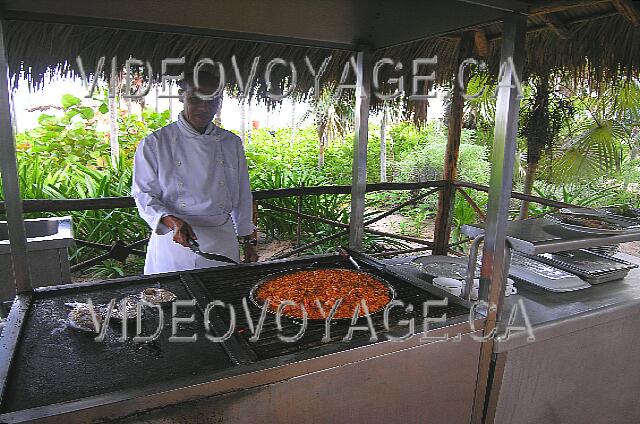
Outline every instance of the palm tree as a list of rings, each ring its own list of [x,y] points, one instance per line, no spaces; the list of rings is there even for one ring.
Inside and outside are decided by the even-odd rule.
[[[551,94],[549,90],[550,78],[547,74],[534,78],[531,84],[534,91],[530,97],[524,101],[521,113],[523,124],[521,130],[527,141],[527,152],[526,156],[527,164],[525,175],[523,192],[528,195],[532,194],[533,186],[540,161],[544,151],[551,148],[563,124],[571,113],[572,108],[565,109],[566,102],[555,93]],[[519,219],[527,219],[529,211],[529,201],[523,200],[520,210]]]
[[[578,111],[575,125],[571,127],[565,142],[554,150],[553,171],[561,179],[570,179],[599,176],[612,171],[619,172],[623,159],[624,145],[632,152],[637,152],[637,133],[640,127],[640,86],[636,80],[618,82],[602,87],[598,90],[567,84],[563,88],[570,93]]]
[[[223,91],[220,96],[220,104],[217,112],[214,118],[214,122],[216,126],[221,126],[222,124],[222,108],[224,101],[224,91]]]
[[[386,130],[388,115],[388,110],[386,104],[384,104],[382,112],[383,114],[381,123],[380,134],[380,182],[387,182],[387,174],[386,170],[387,166],[386,147]]]
[[[113,90],[110,83],[107,96],[108,98],[109,124],[109,130],[110,150],[112,167],[117,168],[120,153],[119,150],[119,142],[118,138],[119,134],[118,113],[118,103],[117,90]]]
[[[243,144],[247,145],[247,136],[246,138],[247,133],[246,110],[246,105],[247,99],[245,98],[241,98],[240,103],[240,117],[241,125],[240,134]]]
[[[291,144],[292,146],[295,142],[296,128],[296,106],[297,100],[296,102],[295,97],[292,101],[291,123]]]
[[[325,149],[332,142],[338,139],[344,142],[345,135],[353,129],[354,115],[354,107],[351,101],[344,96],[336,99],[333,88],[328,88],[323,90],[317,98],[313,97],[309,104],[309,107],[302,119],[303,120],[312,115],[313,117],[317,132],[319,145],[318,162],[318,168],[322,169],[324,165],[324,155]]]
[[[380,132],[380,182],[387,182],[387,141],[386,143],[387,128],[388,124],[392,124],[397,122],[401,116],[402,108],[402,103],[398,101],[384,101],[382,107],[382,118]]]

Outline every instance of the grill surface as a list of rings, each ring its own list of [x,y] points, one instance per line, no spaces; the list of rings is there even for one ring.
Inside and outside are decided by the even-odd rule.
[[[127,295],[135,295],[145,288],[154,285],[171,290],[181,299],[191,299],[184,286],[177,278],[165,278],[120,287],[112,285],[102,289],[95,287],[90,291],[54,294],[43,293],[34,303],[28,315],[23,336],[15,355],[2,412],[8,412],[123,390],[229,367],[233,365],[222,346],[204,339],[203,315],[196,313],[196,323],[180,325],[178,335],[185,337],[197,332],[198,340],[194,343],[171,343],[167,341],[171,333],[171,309],[164,310],[164,328],[159,338],[154,342],[148,344],[132,342],[131,338],[135,335],[135,321],[128,324],[129,339],[124,342],[117,341],[121,333],[120,323],[112,319],[103,343],[94,342],[92,334],[78,332],[66,326],[66,318],[70,308],[63,306],[65,302],[85,302],[88,296],[95,303],[106,303],[113,298],[119,299]],[[157,326],[157,315],[152,312],[144,315],[142,335],[151,335]],[[179,310],[178,316],[187,317],[193,313],[194,308]]]
[[[152,385],[167,388],[164,384],[173,380],[191,378],[210,379],[211,373],[259,360],[280,357],[285,361],[294,360],[296,352],[314,353],[317,349],[328,346],[333,352],[371,343],[369,331],[355,331],[352,342],[341,342],[349,330],[350,320],[334,321],[331,325],[331,339],[328,344],[321,341],[325,331],[324,321],[309,321],[304,337],[295,343],[282,342],[278,335],[293,336],[300,328],[300,322],[282,317],[282,332],[277,328],[274,315],[267,314],[259,341],[249,342],[250,333],[241,300],[246,297],[251,315],[256,325],[261,312],[248,298],[251,287],[264,276],[289,269],[295,270],[310,266],[319,267],[350,267],[338,256],[225,269],[201,271],[181,275],[112,282],[106,284],[36,293],[25,322],[23,334],[16,350],[5,397],[2,403],[2,412],[10,412]],[[177,317],[195,316],[195,323],[179,325],[178,336],[198,335],[195,343],[172,343],[168,341],[171,331],[171,308],[164,308],[164,326],[159,338],[151,343],[136,343],[131,339],[136,333],[135,322],[130,322],[127,341],[119,341],[121,334],[120,323],[112,319],[103,342],[95,342],[92,334],[78,332],[68,327],[66,320],[69,309],[64,302],[85,302],[90,297],[95,304],[134,295],[150,286],[161,287],[172,291],[182,300],[197,299],[199,308],[181,308]],[[396,298],[414,306],[414,311],[408,313],[398,306],[390,314],[390,330],[385,330],[382,312],[371,316],[380,341],[385,339],[385,334],[406,335],[407,327],[398,324],[400,320],[415,318],[416,332],[421,331],[423,301],[441,299],[406,282],[370,269],[362,269],[388,281],[396,290]],[[223,345],[206,340],[202,311],[213,298],[234,305],[237,321],[234,336]],[[212,327],[219,336],[225,331],[229,321],[225,308],[215,308],[211,315]],[[449,318],[469,313],[463,306],[450,305],[443,307],[430,307],[428,316],[439,317],[446,313]],[[151,335],[157,327],[158,317],[156,311],[148,310],[143,319],[143,335]],[[366,318],[360,318],[355,325],[366,326]]]
[[[244,313],[242,299],[246,298],[255,327],[262,311],[253,305],[249,299],[249,292],[253,285],[267,275],[288,270],[298,270],[307,266],[322,268],[338,267],[349,268],[349,263],[336,256],[319,260],[307,259],[236,270],[197,273],[194,277],[202,282],[212,299],[220,300],[232,304],[235,310],[237,334],[241,336],[246,346],[254,352],[257,359],[261,360],[313,349],[326,345],[321,341],[325,331],[325,321],[309,320],[303,338],[294,344],[281,341],[278,335],[293,336],[300,330],[301,321],[282,317],[282,331],[278,330],[274,314],[267,314],[262,331],[258,340],[253,342],[248,341],[252,334]],[[362,270],[387,280],[396,290],[396,298],[414,306],[413,312],[407,313],[400,307],[392,308],[389,319],[390,329],[388,333],[384,327],[383,314],[379,313],[372,316],[374,327],[379,339],[384,340],[387,333],[398,336],[407,333],[407,327],[396,324],[401,320],[415,318],[416,331],[421,331],[423,302],[427,300],[441,300],[435,296],[395,277],[389,276],[369,268]],[[368,343],[371,335],[369,331],[355,331],[351,342],[342,342],[351,324],[350,320],[333,321],[330,327],[331,342],[343,343],[345,349]],[[449,305],[444,307],[429,307],[429,317],[439,317],[446,313],[449,318],[469,313],[467,309],[458,305]],[[216,308],[225,323],[229,324],[229,314],[221,308]],[[356,326],[367,326],[364,316],[357,321]]]

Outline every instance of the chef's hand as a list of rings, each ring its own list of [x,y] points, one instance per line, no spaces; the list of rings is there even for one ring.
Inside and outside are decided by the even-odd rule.
[[[254,262],[258,262],[259,256],[258,257],[256,246],[249,244],[245,244],[244,247],[244,262],[247,263]]]
[[[173,230],[173,240],[177,243],[185,247],[189,248],[190,246],[188,239],[197,240],[197,237],[189,224],[181,219],[176,217],[172,215],[166,215],[161,220],[162,223]]]

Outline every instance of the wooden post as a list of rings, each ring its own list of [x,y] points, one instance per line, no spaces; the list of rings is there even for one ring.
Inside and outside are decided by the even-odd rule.
[[[244,145],[248,144],[247,143],[247,139],[246,134],[247,134],[246,111],[246,98],[240,98],[240,118],[241,122],[240,137]]]
[[[159,85],[155,85],[155,91],[154,89],[155,97],[155,112],[159,113]]]
[[[349,247],[354,250],[362,250],[364,229],[364,216],[367,173],[368,118],[371,92],[372,54],[369,50],[362,50],[357,53],[356,60],[356,72],[357,76],[356,89],[355,128],[352,174],[351,205],[349,236]]]
[[[248,96],[246,106],[247,104],[246,119],[247,123],[246,142],[247,145],[251,143],[252,133],[252,110],[251,97]]]
[[[3,33],[3,20],[0,15],[0,169],[6,211],[12,266],[14,270],[2,270],[10,274],[13,273],[17,294],[31,292],[31,282],[28,265],[26,237],[19,183],[15,145],[10,104],[9,80],[8,69]]]
[[[388,106],[383,104],[383,114],[380,132],[380,182],[387,182],[387,174],[386,170],[387,164],[386,145],[387,147],[386,140],[387,123],[388,113]]]
[[[303,198],[301,194],[300,196],[297,197],[297,216],[296,239],[296,247],[299,247],[301,243],[301,230],[302,232],[301,226],[302,218],[300,214],[302,213],[302,202]],[[301,183],[300,187],[303,188],[305,184]]]
[[[295,145],[296,125],[296,101],[293,97],[292,99],[292,103],[291,122],[291,142],[290,140],[291,145]]]
[[[258,220],[258,202],[254,200],[252,203],[253,207],[252,208],[252,213],[253,223],[256,228],[252,234],[252,237],[256,239],[257,241],[258,232],[257,228]]]
[[[170,119],[173,119],[173,105],[172,88],[172,84],[169,84],[169,90],[168,88],[169,95],[169,99],[168,97],[169,104],[168,106]]]
[[[454,184],[456,177],[463,118],[464,99],[462,96],[463,92],[457,80],[453,86],[448,132],[448,139],[445,156],[445,161],[443,178],[446,183],[439,196],[438,209],[435,224],[435,234],[434,238],[435,246],[433,253],[437,255],[446,255],[448,251],[448,244],[450,237],[452,221],[452,213],[455,197],[455,188]],[[465,32],[459,44],[458,57],[459,64],[473,54],[475,36],[474,32]],[[466,90],[468,78],[464,78],[463,84]]]
[[[120,154],[119,145],[119,129],[118,118],[119,112],[118,107],[119,101],[117,91],[117,80],[112,80],[109,84],[108,89],[109,135],[110,149],[111,163],[114,168],[117,168]]]

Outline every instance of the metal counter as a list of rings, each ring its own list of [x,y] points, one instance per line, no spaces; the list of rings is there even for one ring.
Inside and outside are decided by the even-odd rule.
[[[504,308],[498,328],[492,363],[491,388],[487,401],[486,424],[553,424],[591,424],[640,423],[640,367],[637,363],[640,353],[640,269],[632,269],[626,279],[595,285],[583,290],[563,293],[550,292],[523,282],[515,282],[519,293],[505,298]],[[413,257],[388,259],[388,266],[419,278],[420,273],[417,269],[401,265],[410,261]],[[533,329],[534,341],[528,341],[529,333],[517,330],[504,339],[505,329],[515,309],[514,319],[510,327],[525,327],[525,314]],[[621,253],[615,257],[640,265],[640,258]]]
[[[331,255],[267,263],[230,266],[193,272],[169,274],[40,289],[14,304],[8,325],[0,339],[0,374],[4,390],[0,422],[52,422],[77,423],[114,421],[131,423],[202,422],[244,423],[251,422],[287,423],[292,422],[385,422],[433,423],[467,422],[471,415],[478,371],[480,345],[470,335],[481,335],[484,321],[481,316],[470,326],[468,309],[461,305],[440,306],[429,309],[429,316],[438,317],[446,311],[447,319],[429,327],[428,336],[460,335],[457,341],[422,340],[422,319],[416,319],[414,336],[404,341],[389,341],[384,334],[407,328],[396,326],[403,315],[391,314],[393,320],[390,329],[381,328],[378,341],[371,341],[368,334],[358,331],[351,344],[341,341],[350,323],[332,323],[332,339],[324,344],[314,340],[322,335],[316,326],[309,325],[310,338],[286,345],[278,339],[273,317],[269,315],[264,326],[265,339],[253,344],[248,338],[239,296],[267,273],[304,266],[339,266],[339,258]],[[64,325],[65,302],[82,301],[91,296],[96,303],[138,292],[148,286],[167,287],[184,300],[195,299],[197,308],[187,308],[179,315],[185,317],[195,312],[196,322],[182,326],[179,335],[199,334],[195,343],[170,343],[167,336],[171,326],[170,318],[158,341],[149,344],[118,340],[119,326],[109,328],[104,343],[95,343],[90,335],[75,332]],[[202,307],[213,298],[236,304],[239,320],[233,336],[222,344],[205,340]],[[416,305],[416,313],[421,315],[420,301],[443,299],[388,275],[399,298]],[[220,336],[229,325],[227,317],[216,309],[211,314],[213,333]],[[252,305],[251,314],[256,321],[260,311]],[[378,314],[373,321],[374,328],[380,329],[380,318]],[[287,336],[292,332],[292,323],[283,325]],[[144,335],[156,327],[153,319]]]
[[[526,283],[515,283],[519,293],[505,298],[505,306],[501,328],[505,328],[505,320],[513,310],[514,306],[520,303],[524,304],[527,316],[535,331],[536,342],[567,332],[577,331],[591,326],[598,322],[609,321],[620,318],[640,312],[640,267],[630,271],[627,277],[621,280],[595,285],[587,289],[572,292],[558,293],[549,292]],[[516,333],[506,340],[496,344],[496,352],[501,352],[513,349],[527,344],[525,333]],[[640,265],[640,258],[619,252],[615,257]],[[523,316],[517,312],[514,325],[524,325]]]
[[[577,423],[640,423],[640,368],[637,363],[640,352],[640,270],[634,268],[625,279],[593,286],[589,289],[566,293],[552,293],[524,284],[517,284],[519,293],[507,298],[501,328],[517,305],[523,305],[534,332],[535,342],[527,341],[527,333],[514,334],[506,340],[495,344],[494,375],[489,399],[486,423],[500,424]],[[619,258],[640,264],[640,258],[620,253]],[[514,326],[524,325],[523,315],[519,311],[515,316]]]

